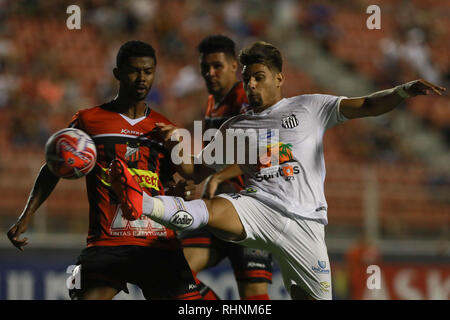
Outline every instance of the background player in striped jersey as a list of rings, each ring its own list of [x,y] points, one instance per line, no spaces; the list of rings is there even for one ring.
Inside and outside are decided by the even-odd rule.
[[[173,231],[144,217],[132,221],[111,189],[108,180],[107,167],[112,159],[119,158],[126,162],[129,172],[139,183],[139,187],[149,195],[163,195],[166,183],[172,183],[173,170],[166,148],[154,137],[146,134],[154,129],[156,122],[170,123],[166,118],[154,111],[145,103],[145,99],[152,86],[156,69],[156,56],[154,50],[150,45],[140,41],[130,41],[122,45],[117,55],[117,66],[114,70],[114,76],[120,83],[118,96],[112,101],[93,108],[81,110],[74,116],[71,125],[88,133],[94,140],[98,153],[96,167],[86,178],[86,183],[89,205],[89,229],[86,248],[82,251],[77,263],[82,268],[75,268],[75,272],[81,272],[81,287],[70,290],[71,299],[111,299],[122,290],[128,293],[127,282],[136,284],[142,289],[144,297],[148,299],[181,299],[186,300],[201,299],[191,271],[184,257],[180,244]],[[39,173],[26,206],[16,224],[12,226],[8,232],[8,237],[15,246],[22,250],[28,240],[18,238],[26,230],[34,213],[52,192],[59,180],[44,164]]]
[[[126,172],[126,165],[119,160],[111,162],[113,191],[143,208],[135,215],[144,214],[174,229],[193,230],[206,226],[227,241],[236,241],[247,246],[271,250],[280,265],[285,286],[293,299],[332,299],[331,273],[325,239],[325,226],[327,222],[327,205],[324,191],[325,169],[322,138],[326,130],[349,119],[381,115],[393,110],[407,98],[434,93],[441,95],[445,89],[421,79],[409,82],[390,89],[379,91],[365,96],[350,98],[319,94],[300,95],[284,99],[281,88],[284,82],[281,53],[275,46],[261,41],[253,44],[241,51],[239,58],[243,68],[243,83],[253,112],[233,117],[221,126],[216,141],[223,137],[224,155],[227,151],[226,130],[243,131],[246,127],[255,130],[275,130],[277,144],[268,143],[267,135],[258,136],[258,142],[271,149],[280,149],[276,162],[243,163],[238,165],[246,177],[246,185],[252,188],[233,195],[222,194],[210,200],[183,201],[179,198],[160,196],[151,198],[141,192],[133,191],[139,188]],[[186,177],[194,177],[198,182],[210,174],[210,168],[192,156],[189,162],[182,163],[177,169]],[[170,125],[158,124],[169,148],[176,144],[170,139],[177,129]],[[218,146],[211,143],[202,151],[207,155]],[[216,169],[223,168],[226,164],[216,162],[209,166]],[[246,145],[242,153],[246,153],[252,145]],[[293,114],[298,121],[290,121]]]
[[[197,272],[216,265],[224,259],[228,257],[233,268],[241,299],[253,300],[257,299],[262,300],[269,299],[268,286],[272,279],[272,257],[270,253],[264,250],[254,249],[221,240],[205,228],[194,232],[182,232],[180,236],[186,258],[193,271]],[[198,45],[200,60],[201,73],[204,79],[209,94],[205,116],[205,130],[213,128],[218,129],[225,121],[234,116],[247,111],[248,103],[242,82],[237,79],[238,62],[236,58],[234,41],[224,35],[215,35],[204,38]],[[211,198],[217,193],[234,193],[243,190],[243,179],[238,168],[231,168],[224,173],[234,178],[223,180],[224,172],[219,172],[211,176],[206,185],[203,197]],[[207,298],[215,294],[201,282],[198,289]]]

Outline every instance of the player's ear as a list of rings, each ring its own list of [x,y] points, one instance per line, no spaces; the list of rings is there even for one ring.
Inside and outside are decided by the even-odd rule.
[[[281,87],[283,85],[284,81],[284,77],[282,73],[280,72],[276,74],[275,78],[277,85],[277,87]]]
[[[113,70],[114,77],[118,80],[120,81],[120,72],[118,68],[116,66]]]
[[[238,61],[235,59],[233,59],[231,65],[233,71],[236,72],[238,68]]]

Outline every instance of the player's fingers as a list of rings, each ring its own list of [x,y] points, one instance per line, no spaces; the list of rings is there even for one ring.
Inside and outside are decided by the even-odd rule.
[[[427,86],[435,86],[434,84],[424,79],[419,79],[419,83],[421,83]]]
[[[436,94],[441,95],[442,95],[442,92],[436,88],[433,87],[432,89],[431,87],[432,91],[434,91]]]
[[[434,88],[442,92],[447,90],[445,89],[447,88],[437,85],[433,85],[433,89]]]
[[[418,81],[428,87],[432,88],[436,88],[440,90],[445,91],[445,88],[438,85],[430,82],[423,79],[420,79],[420,81]]]
[[[432,83],[423,79],[421,79],[420,82],[423,86],[424,88],[432,90],[438,94],[441,95],[441,92],[445,91],[447,89],[444,87],[442,87],[438,85]]]
[[[432,93],[433,92],[437,94],[438,95],[442,95],[442,93],[439,89],[439,87],[433,86],[429,86],[425,85],[424,87],[418,88],[420,94],[427,95]]]
[[[193,184],[185,184],[184,188],[186,189],[184,190],[190,191],[194,191],[196,188],[197,187]]]
[[[155,129],[158,129],[164,132],[164,131],[168,131],[172,129],[176,128],[176,127],[170,124],[159,123],[155,123]]]
[[[14,246],[18,248],[19,250],[23,251],[22,247],[26,245],[28,240],[28,238],[20,239],[16,236],[10,239],[10,240]]]
[[[185,200],[191,200],[193,199],[194,191],[195,193],[195,188],[192,188],[192,186],[187,185],[187,181],[184,181],[184,196]]]
[[[25,251],[24,250],[23,246],[24,248],[27,244],[28,246],[28,238],[24,238],[24,239],[18,241],[18,247],[21,251]]]
[[[186,186],[194,186],[195,188],[195,182],[192,180],[186,180]]]

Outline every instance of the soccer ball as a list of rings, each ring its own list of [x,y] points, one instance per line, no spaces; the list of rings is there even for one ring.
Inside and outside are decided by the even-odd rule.
[[[91,137],[83,131],[75,128],[67,128],[56,132],[48,139],[45,148],[45,153],[47,165],[50,171],[58,177],[68,179],[77,179],[86,175],[94,168],[96,163],[97,151],[94,143]]]

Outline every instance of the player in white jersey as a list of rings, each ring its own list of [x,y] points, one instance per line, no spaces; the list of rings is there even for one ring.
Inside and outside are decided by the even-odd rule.
[[[239,59],[243,67],[243,83],[252,111],[247,114],[236,116],[222,125],[214,140],[200,153],[200,160],[217,151],[218,142],[222,141],[224,156],[234,151],[233,159],[238,164],[226,168],[224,175],[244,174],[247,188],[239,194],[222,194],[212,199],[185,201],[180,198],[164,196],[150,197],[140,191],[138,185],[125,169],[125,164],[119,159],[111,163],[111,178],[113,190],[122,201],[123,210],[134,211],[128,216],[144,214],[170,228],[178,230],[193,230],[205,226],[224,240],[238,242],[247,246],[271,251],[280,265],[285,286],[293,299],[332,299],[331,272],[324,237],[324,227],[327,222],[327,206],[324,194],[325,169],[322,138],[327,129],[348,119],[380,115],[392,110],[407,98],[434,92],[439,95],[446,89],[422,80],[412,81],[391,89],[380,91],[363,97],[351,98],[322,95],[302,95],[290,98],[283,98],[281,90],[283,80],[281,54],[277,48],[265,42],[257,42],[241,51]],[[190,161],[181,162],[177,169],[184,177],[199,182],[211,174],[213,169],[223,169],[227,164],[217,162],[210,166],[189,156]],[[244,149],[236,150],[227,148],[227,131],[231,129],[257,129],[257,143],[247,143]],[[172,148],[178,143],[170,139],[177,129],[171,125],[159,124],[160,133],[164,135],[167,147]],[[264,146],[268,152],[257,159],[256,163],[251,163],[251,151],[256,146]],[[247,154],[245,163],[238,163],[239,155]],[[277,153],[277,157],[272,157],[272,153]]]

